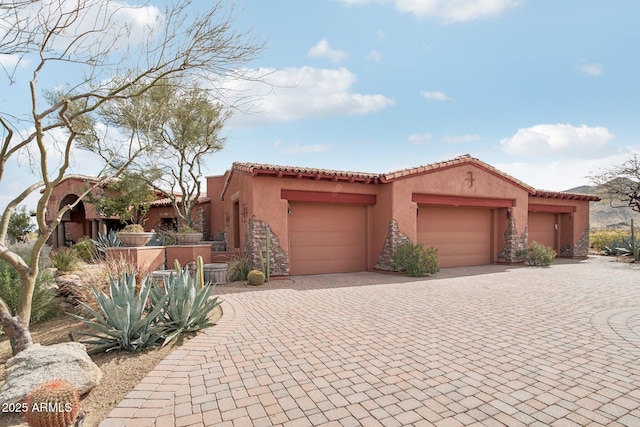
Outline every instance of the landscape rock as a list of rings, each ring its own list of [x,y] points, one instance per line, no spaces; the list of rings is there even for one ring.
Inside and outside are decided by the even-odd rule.
[[[78,294],[78,290],[85,286],[81,278],[76,274],[63,274],[65,275],[60,275],[55,278],[56,283],[59,289],[59,293],[63,296],[74,296]]]
[[[66,380],[75,386],[80,395],[85,394],[99,384],[102,378],[102,371],[90,358],[83,343],[69,342],[46,346],[36,344],[6,361],[6,380],[0,389],[0,405],[22,402],[33,388],[47,381],[58,379]]]

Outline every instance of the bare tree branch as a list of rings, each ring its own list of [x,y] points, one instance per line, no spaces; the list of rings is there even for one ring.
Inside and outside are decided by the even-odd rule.
[[[114,122],[104,124],[126,132],[128,139],[111,138],[99,132],[98,121],[112,105],[141,97],[167,80],[178,76],[182,82],[202,82],[213,88],[220,79],[230,75],[242,79],[242,65],[256,56],[263,45],[248,34],[232,30],[232,10],[226,9],[222,0],[217,0],[202,14],[191,14],[197,5],[190,0],[175,0],[162,11],[149,3],[138,6],[128,6],[117,0],[44,0],[40,1],[15,0],[0,2],[0,55],[8,55],[14,60],[12,68],[3,69],[8,86],[22,83],[16,70],[29,77],[22,94],[30,102],[29,111],[8,113],[0,112],[0,181],[4,179],[8,164],[26,154],[34,169],[34,184],[25,184],[25,189],[7,205],[0,219],[0,259],[6,260],[20,273],[21,285],[18,310],[14,317],[3,312],[4,327],[23,337],[9,335],[14,353],[24,347],[24,329],[28,333],[31,303],[41,250],[67,211],[80,202],[92,188],[87,189],[75,202],[48,214],[49,223],[45,214],[55,187],[69,178],[74,153],[81,149],[93,152],[104,160],[104,167],[97,175],[96,184],[121,173],[152,151],[149,124],[158,122],[146,121],[147,127],[118,125]],[[37,190],[41,191],[35,212],[38,234],[28,263],[10,250],[6,243],[8,221],[19,203]],[[58,72],[61,66],[68,70],[70,82],[55,89],[41,87],[44,76]],[[191,180],[198,176],[199,164],[189,174]],[[140,18],[134,22],[128,20],[133,14]],[[59,148],[59,153],[52,152],[52,145]]]
[[[640,157],[634,154],[631,158],[622,163],[590,177],[590,181],[601,188],[600,198],[608,200],[611,206],[615,208],[630,208],[636,212],[640,212]]]

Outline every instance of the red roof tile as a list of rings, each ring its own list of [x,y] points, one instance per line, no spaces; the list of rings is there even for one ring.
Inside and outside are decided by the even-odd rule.
[[[594,195],[578,193],[558,192],[553,191],[541,190],[536,190],[535,193],[530,195],[530,197],[540,197],[545,198],[564,199],[573,200],[592,201],[599,201],[602,199],[599,197]]]
[[[379,175],[371,173],[333,170],[303,167],[274,165],[253,163],[241,163],[237,162],[233,164],[232,169],[239,172],[249,173],[255,176],[260,175],[267,175],[288,176],[304,178],[311,178],[320,179],[317,177],[324,178],[334,177],[343,178],[355,178],[359,180],[376,179]]]
[[[232,176],[235,173],[249,174],[253,176],[263,176],[286,177],[291,178],[369,183],[384,183],[453,167],[463,164],[472,164],[498,177],[508,181],[528,192],[531,197],[542,197],[562,199],[596,201],[600,200],[597,196],[582,194],[538,190],[478,159],[467,154],[448,160],[400,170],[383,174],[302,167],[252,163],[234,162],[222,190],[221,198],[223,199]]]
[[[171,206],[171,199],[167,198],[160,198],[155,200],[149,204],[153,207],[156,207]],[[209,198],[205,196],[200,196],[198,199],[197,204],[201,204],[205,203],[210,202],[210,198]],[[177,198],[178,202],[180,202],[182,197],[178,196]]]

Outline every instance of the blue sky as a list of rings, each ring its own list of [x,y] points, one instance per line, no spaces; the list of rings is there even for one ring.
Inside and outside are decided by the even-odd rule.
[[[482,1],[337,0],[308,2],[290,1],[269,2],[237,1],[238,25],[252,27],[257,34],[268,38],[268,47],[252,66],[274,69],[279,82],[289,82],[297,87],[274,89],[261,106],[265,114],[237,115],[229,126],[231,133],[227,151],[212,158],[211,168],[218,173],[235,160],[311,166],[325,168],[383,172],[442,160],[469,153],[539,188],[562,190],[589,182],[583,177],[640,150],[640,131],[638,113],[640,58],[637,52],[640,30],[636,23],[640,10],[640,2],[623,1],[612,4],[599,1]]]
[[[235,82],[227,84],[255,96],[251,111],[237,111],[224,130],[228,140],[225,150],[207,159],[206,175],[221,174],[235,161],[254,162],[370,172],[385,172],[440,161],[468,153],[538,188],[558,191],[589,183],[586,176],[640,152],[639,82],[640,58],[638,51],[640,2],[629,0],[606,2],[595,0],[538,1],[527,0],[279,0],[275,2],[241,0],[235,1],[235,27],[267,41],[259,58],[245,66],[265,75],[265,83]],[[23,185],[27,169],[23,163],[0,183],[0,205]],[[11,112],[21,101],[4,79],[0,81],[0,112]],[[92,174],[97,165],[79,153],[73,172]],[[64,82],[65,72],[51,78],[51,86]]]

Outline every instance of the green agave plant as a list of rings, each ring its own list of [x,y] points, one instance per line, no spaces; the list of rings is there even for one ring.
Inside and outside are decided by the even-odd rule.
[[[164,289],[156,286],[152,288],[150,295],[153,307],[162,307],[161,313],[162,321],[166,328],[163,346],[170,342],[184,332],[196,331],[210,325],[208,316],[211,311],[220,304],[217,297],[210,299],[215,284],[206,283],[200,288],[197,281],[198,273],[195,278],[190,275],[187,268],[175,270],[164,282]]]
[[[98,312],[85,303],[80,302],[84,308],[95,320],[77,315],[71,314],[97,333],[79,332],[72,334],[75,340],[75,334],[92,338],[81,342],[93,346],[88,353],[95,353],[119,349],[134,351],[141,350],[160,341],[165,335],[165,328],[162,323],[163,309],[165,304],[166,296],[156,299],[156,303],[148,307],[149,295],[154,285],[146,277],[141,281],[139,291],[136,295],[136,284],[135,271],[124,273],[116,278],[110,276],[110,295],[93,287],[93,292],[102,313]]]
[[[119,247],[123,246],[121,241],[114,230],[110,230],[107,234],[98,233],[97,240],[94,240],[95,245],[98,252],[103,256],[106,248]]]

